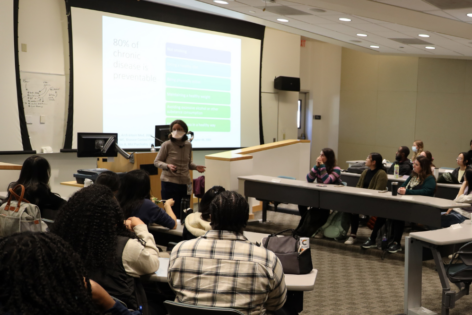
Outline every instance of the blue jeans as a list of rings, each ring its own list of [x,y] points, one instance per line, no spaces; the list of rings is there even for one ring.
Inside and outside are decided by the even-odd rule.
[[[447,215],[442,215],[441,218],[441,227],[444,228],[450,227],[451,225],[455,224],[459,224],[463,222],[467,219],[467,218],[462,215],[459,213],[453,210]]]

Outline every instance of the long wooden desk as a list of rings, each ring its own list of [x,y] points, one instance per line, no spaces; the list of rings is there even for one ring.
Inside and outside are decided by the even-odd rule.
[[[406,249],[405,258],[405,280],[404,303],[404,310],[407,315],[436,314],[421,306],[422,286],[422,271],[423,247],[431,249],[443,290],[442,297],[442,309],[441,314],[445,315],[449,313],[449,308],[453,308],[456,301],[466,293],[462,290],[456,293],[451,289],[444,265],[441,258],[440,250],[442,246],[465,243],[472,241],[472,227],[470,220],[466,220],[463,224],[452,226],[448,228],[424,232],[419,232],[411,233],[405,240]]]
[[[437,188],[436,197],[446,199],[453,200],[457,197],[461,184],[450,184],[438,183]],[[351,187],[355,187],[360,177],[360,174],[353,173],[347,172],[342,172],[341,177],[342,181],[347,183],[347,185]],[[390,190],[390,184],[395,181],[401,183],[402,183],[407,179],[402,177],[396,179],[393,175],[388,175],[388,187]]]
[[[22,169],[22,165],[18,165],[14,164],[0,162],[0,170],[20,170]]]
[[[441,210],[457,207],[466,207],[470,204],[460,204],[450,200],[432,197],[404,195],[392,196],[391,192],[379,193],[379,191],[338,185],[327,185],[323,187],[318,184],[295,180],[290,180],[267,176],[253,175],[253,176],[239,176],[239,193],[247,197],[253,197],[259,200],[273,201],[283,203],[289,203],[353,213],[366,214],[386,218],[419,223],[435,227],[441,227],[441,219],[440,214]]]

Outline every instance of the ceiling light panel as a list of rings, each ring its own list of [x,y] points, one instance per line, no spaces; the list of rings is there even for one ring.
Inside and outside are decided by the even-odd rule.
[[[342,17],[338,19],[341,21],[344,22],[351,22],[352,20],[353,19]]]

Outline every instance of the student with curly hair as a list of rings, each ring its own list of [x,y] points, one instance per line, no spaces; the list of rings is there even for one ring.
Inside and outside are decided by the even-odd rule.
[[[147,227],[139,218],[132,217],[127,220],[125,225],[124,217],[121,209],[111,190],[103,185],[92,185],[77,192],[70,198],[65,206],[60,211],[51,231],[65,239],[81,257],[90,278],[97,282],[113,296],[125,302],[129,308],[136,309],[141,305],[147,313],[147,303],[144,291],[139,276],[152,273],[159,269],[158,251],[153,236],[148,232]]]
[[[72,249],[68,243],[52,233],[25,232],[14,234],[6,238],[0,239],[0,313],[13,315],[20,314],[66,314],[70,315],[97,314],[105,313],[115,315],[131,314],[137,315],[142,312],[129,312],[120,302],[115,302],[101,286],[88,278],[84,267],[79,257]]]

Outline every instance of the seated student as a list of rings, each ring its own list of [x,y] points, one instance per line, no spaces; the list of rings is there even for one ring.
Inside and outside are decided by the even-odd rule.
[[[233,191],[224,191],[214,198],[210,205],[211,223],[212,229],[202,236],[196,239],[181,242],[175,246],[171,254],[168,272],[169,285],[176,292],[176,302],[196,305],[233,308],[245,314],[264,314],[278,310],[284,305],[287,293],[282,265],[273,252],[250,243],[243,235],[243,231],[247,224],[249,213],[249,205],[244,197]]]
[[[418,156],[424,151],[424,146],[422,141],[421,140],[417,140],[413,142],[412,150],[414,153],[413,157],[411,161],[414,161],[417,157]]]
[[[175,229],[177,226],[177,219],[171,207],[174,205],[174,200],[170,199],[165,202],[163,210],[150,200],[150,179],[148,174],[142,170],[134,170],[127,173],[122,180],[118,195],[118,199],[125,216],[126,217],[135,216],[141,219],[147,225],[154,223],[161,225],[170,229]]]
[[[192,239],[204,235],[207,231],[211,230],[210,219],[210,213],[209,208],[212,201],[216,196],[225,191],[224,187],[218,186],[212,186],[203,196],[199,206],[199,212],[189,214],[186,218],[184,227],[183,236],[184,240]]]
[[[472,206],[465,208],[453,208],[449,209],[445,214],[441,216],[441,227],[445,228],[450,226],[454,224],[458,224],[463,222],[467,219],[471,219]],[[459,203],[472,203],[472,190],[469,183],[472,183],[472,170],[467,169],[464,174],[464,180],[455,201]]]
[[[433,197],[436,191],[436,180],[431,171],[431,161],[427,158],[423,156],[418,156],[413,165],[413,171],[410,176],[398,189],[398,195],[420,195]],[[392,226],[394,237],[394,242],[389,246],[388,250],[391,254],[403,250],[400,244],[403,233],[405,222],[397,220],[392,220]],[[381,218],[377,218],[372,232],[370,237],[362,246],[362,248],[372,248],[376,247],[376,238],[379,230],[385,223],[387,219]]]
[[[364,188],[378,190],[385,190],[387,187],[388,177],[385,169],[382,162],[383,158],[380,154],[374,152],[369,155],[366,160],[366,166],[370,168],[364,171],[361,175],[356,187],[360,188]],[[351,214],[351,234],[349,238],[344,243],[349,245],[354,244],[356,237],[359,224],[359,214]]]
[[[49,218],[54,219],[57,210],[63,206],[66,202],[66,201],[56,194],[51,192],[49,183],[51,171],[49,162],[44,158],[37,155],[29,156],[24,162],[20,174],[19,179],[8,186],[12,188],[19,184],[23,185],[25,188],[25,194],[24,198],[28,200],[29,202],[38,206],[43,217],[45,215]],[[16,191],[19,195],[22,190],[17,189]],[[49,212],[48,210],[53,210],[53,213]]]
[[[95,182],[95,184],[98,184],[106,186],[111,189],[115,196],[117,195],[120,185],[120,177],[115,172],[111,171],[106,171],[101,173],[100,173]]]
[[[151,274],[159,269],[159,253],[152,235],[148,232],[147,227],[139,218],[133,217],[128,219],[126,225],[123,213],[111,190],[103,185],[92,185],[78,191],[70,198],[65,206],[60,210],[57,218],[51,229],[52,232],[60,236],[69,243],[72,247],[81,257],[89,277],[98,283],[113,296],[125,302],[130,309],[137,309],[141,304],[146,312],[147,304],[144,292],[139,277],[146,274]]]
[[[468,153],[465,152],[461,152],[456,160],[459,167],[458,167],[453,171],[451,175],[458,180],[459,183],[462,183],[464,180],[464,174],[467,169],[472,169],[472,166],[468,165],[470,164]]]
[[[130,312],[123,304],[114,301],[111,297],[100,285],[89,279],[79,256],[73,250],[68,243],[52,233],[28,232],[14,234],[0,240],[0,314],[56,314],[81,315],[85,314],[140,315],[140,311]],[[90,292],[87,288],[91,288]]]
[[[316,160],[316,164],[309,172],[306,177],[307,181],[311,183],[315,182],[322,184],[342,184],[341,177],[341,169],[336,165],[336,161],[335,154],[333,150],[329,148],[325,148],[320,152],[320,156]],[[300,214],[303,218],[309,207],[299,205],[299,210]],[[330,211],[325,209],[324,209],[319,210]]]
[[[436,167],[433,163],[434,159],[431,152],[426,150],[427,151],[420,152],[422,153],[418,154],[427,158],[430,159],[431,163],[431,170],[434,175],[434,171]]]
[[[388,170],[386,174],[394,174],[394,171],[395,165],[399,165],[399,175],[402,176],[406,175],[410,175],[411,172],[413,168],[411,161],[408,158],[409,153],[410,155],[410,151],[407,146],[402,146],[397,150],[395,161]]]

